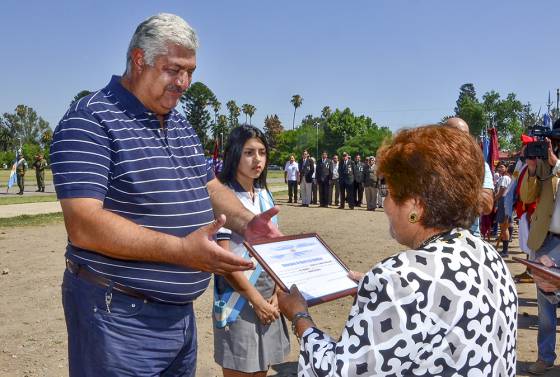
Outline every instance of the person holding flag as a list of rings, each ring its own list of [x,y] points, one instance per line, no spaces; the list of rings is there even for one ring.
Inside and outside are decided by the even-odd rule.
[[[28,166],[27,162],[24,157],[21,149],[19,149],[16,156],[15,171],[16,169],[17,184],[19,188],[18,196],[19,195],[23,195],[24,191],[24,180],[25,174],[28,168]]]

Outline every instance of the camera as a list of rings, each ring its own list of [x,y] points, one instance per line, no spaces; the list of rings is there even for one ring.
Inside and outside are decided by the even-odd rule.
[[[545,138],[548,138],[552,140],[560,141],[560,129],[552,129],[546,127],[535,125],[530,130],[530,135],[534,137],[536,141],[528,143],[525,150],[525,157],[530,158],[548,159],[548,144]]]

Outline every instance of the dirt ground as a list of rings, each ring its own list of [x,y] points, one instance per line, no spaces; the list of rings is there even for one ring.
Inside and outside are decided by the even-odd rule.
[[[66,242],[66,234],[63,223],[37,227],[5,228],[0,230],[0,272],[1,303],[0,308],[0,376],[67,376],[67,343],[65,325],[60,296],[60,287],[64,264],[64,250]],[[388,234],[387,221],[382,211],[368,212],[358,207],[354,211],[313,207],[305,208],[289,205],[280,197],[280,228],[286,234],[317,232],[348,265],[352,270],[365,271],[386,257],[402,249]],[[534,284],[521,284],[517,286],[520,300],[518,343],[518,376],[526,376],[525,369],[536,357],[536,300]],[[213,342],[210,312],[212,297],[210,288],[195,304],[199,333],[198,376],[220,376],[220,370],[213,360]],[[337,337],[346,319],[351,305],[351,298],[346,298],[311,308],[311,312],[318,326]],[[298,351],[298,342],[292,336],[292,351],[286,362],[271,369],[269,376],[295,376]],[[521,272],[522,267],[514,263],[508,263],[513,274]],[[549,372],[546,376],[560,376],[560,367]],[[515,241],[512,248],[514,257],[518,252]],[[560,355],[560,345],[556,350]]]

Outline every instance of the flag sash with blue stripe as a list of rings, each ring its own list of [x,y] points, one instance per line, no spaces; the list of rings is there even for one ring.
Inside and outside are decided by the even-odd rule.
[[[219,293],[215,284],[214,291],[214,301],[213,312],[217,328],[224,328],[235,321],[247,303],[247,299],[240,294],[228,285],[223,292]],[[250,284],[254,286],[263,270],[262,266],[255,261],[246,249],[242,256],[245,259],[251,259],[256,267],[254,270],[245,271],[244,274]],[[262,195],[262,190],[260,190],[258,195],[261,213],[273,207],[274,203],[272,196],[267,189],[268,201]],[[275,215],[271,221],[277,226],[277,219]]]

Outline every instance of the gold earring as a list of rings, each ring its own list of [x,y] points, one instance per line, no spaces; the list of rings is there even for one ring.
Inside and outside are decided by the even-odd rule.
[[[408,221],[411,223],[415,223],[419,221],[419,217],[417,213],[416,212],[412,212],[409,214]]]

